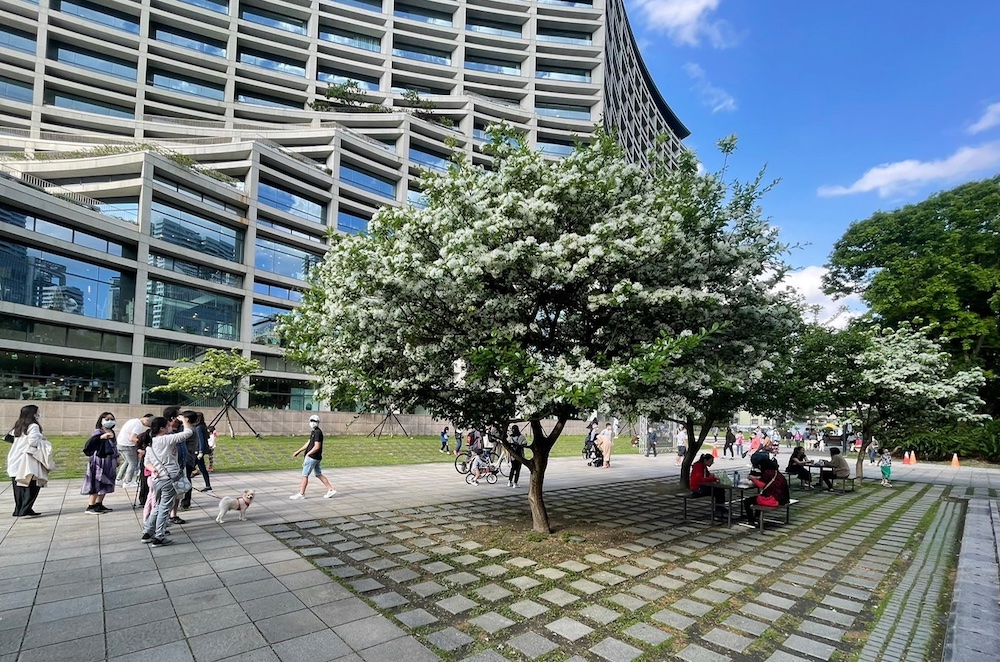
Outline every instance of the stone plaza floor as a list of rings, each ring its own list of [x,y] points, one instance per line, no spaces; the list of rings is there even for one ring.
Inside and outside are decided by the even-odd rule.
[[[230,515],[221,527],[214,521],[218,500],[198,492],[185,524],[172,527],[173,546],[152,549],[139,543],[138,514],[130,508],[131,491],[112,494],[105,501],[114,513],[87,516],[78,481],[55,481],[42,491],[36,506],[43,518],[0,521],[0,660],[188,660],[420,662],[424,660],[520,661],[749,660],[926,660],[945,637],[945,659],[997,659],[997,615],[996,508],[1000,471],[924,465],[894,467],[896,487],[884,490],[874,481],[844,495],[793,490],[792,523],[757,531],[682,518],[672,457],[619,456],[612,470],[589,469],[578,458],[552,460],[546,482],[546,504],[552,517],[574,528],[599,527],[613,533],[613,543],[594,551],[567,540],[564,557],[539,560],[484,542],[498,518],[527,513],[526,474],[518,491],[501,484],[469,486],[447,465],[326,470],[339,493],[329,500],[315,483],[304,501],[288,500],[299,478],[294,472],[213,475],[214,495],[228,496],[252,486],[258,494],[245,523]],[[948,572],[957,569],[955,605],[948,591]],[[719,459],[720,468],[737,468],[735,461]]]

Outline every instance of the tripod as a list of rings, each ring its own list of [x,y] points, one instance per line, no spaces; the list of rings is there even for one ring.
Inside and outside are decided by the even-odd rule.
[[[223,408],[212,420],[208,425],[215,426],[224,416],[232,434],[232,423],[229,414],[230,411],[234,412],[252,432],[256,438],[262,438],[240,411],[235,406],[233,403],[235,401],[237,393],[225,399]]]
[[[393,419],[405,436],[409,437],[409,435],[395,413],[390,410],[381,421],[367,436],[380,439],[384,431],[386,424],[389,423],[390,419]]]

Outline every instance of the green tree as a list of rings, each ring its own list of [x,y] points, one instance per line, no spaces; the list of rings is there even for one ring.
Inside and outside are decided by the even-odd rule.
[[[155,392],[178,392],[187,394],[194,398],[208,398],[222,400],[226,406],[226,415],[230,436],[236,436],[228,417],[228,407],[232,405],[241,392],[250,390],[249,377],[261,371],[261,364],[257,360],[244,357],[240,351],[235,348],[228,352],[220,349],[208,349],[199,362],[194,363],[187,359],[178,359],[178,363],[191,363],[191,365],[180,365],[158,371],[157,375],[166,380],[166,384],[150,389]]]
[[[612,138],[602,133],[564,159],[553,162],[497,131],[491,146],[496,161],[489,171],[459,158],[446,174],[427,173],[420,182],[428,206],[380,209],[365,235],[336,236],[324,263],[315,270],[302,306],[286,320],[284,332],[291,355],[317,377],[322,395],[335,403],[356,402],[371,410],[427,408],[432,415],[466,426],[527,421],[531,432],[529,500],[535,531],[550,532],[542,485],[550,451],[568,421],[596,408],[625,415],[664,410],[679,389],[703,379],[699,363],[684,357],[723,329],[712,322],[730,307],[751,309],[771,283],[757,279],[773,261],[774,232],[759,216],[752,185],[727,187],[716,175],[700,174],[692,155],[683,156],[680,170],[649,170],[626,162]],[[752,344],[732,351],[754,353]]]
[[[934,195],[922,202],[888,212],[879,212],[865,220],[853,223],[836,245],[829,259],[825,288],[828,294],[841,295],[860,294],[878,323],[890,327],[917,318],[934,327],[931,333],[947,340],[946,349],[963,365],[983,367],[988,380],[981,394],[993,416],[1000,415],[1000,329],[997,322],[1000,311],[1000,175],[991,179],[967,184]]]

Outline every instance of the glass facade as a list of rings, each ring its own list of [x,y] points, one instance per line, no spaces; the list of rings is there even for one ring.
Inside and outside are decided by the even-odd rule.
[[[234,287],[242,287],[244,279],[241,275],[186,261],[173,257],[150,252],[147,258],[147,263],[152,266],[187,275],[199,279]]]
[[[592,78],[590,71],[585,69],[552,67],[544,69],[540,69],[536,71],[536,78],[561,81],[576,82],[591,82]]]
[[[128,364],[102,360],[94,360],[35,353],[0,350],[0,399],[31,400],[33,404],[38,404],[44,415],[45,401],[127,403],[128,399],[130,368]]]
[[[427,8],[395,2],[393,14],[397,17],[421,22],[450,27],[453,23],[451,14],[446,12],[432,10]]]
[[[361,216],[341,209],[338,213],[337,229],[342,232],[350,234],[366,233],[368,229],[369,220]]]
[[[216,293],[185,285],[148,278],[146,292],[146,326],[155,329],[163,329],[226,340],[239,340],[242,299]]]
[[[207,83],[191,78],[170,73],[152,70],[149,74],[148,83],[155,87],[218,101],[224,100],[225,94],[225,85]]]
[[[340,179],[343,181],[381,196],[390,199],[395,199],[396,187],[395,183],[383,177],[369,173],[357,168],[348,165],[342,162],[340,168]]]
[[[423,166],[445,172],[452,163],[446,155],[442,155],[415,147],[411,147],[409,151],[409,158],[412,162],[417,163]]]
[[[144,343],[144,356],[151,358],[173,361],[180,359],[184,359],[193,360],[203,355],[210,348],[190,343],[185,343],[154,339],[147,338]]]
[[[150,227],[150,236],[198,253],[236,262],[242,261],[243,255],[244,233],[243,229],[235,229],[164,202],[154,200],[151,210]]]
[[[240,13],[240,18],[251,22],[288,32],[305,35],[307,31],[306,21],[301,19],[282,14],[272,11],[251,6],[241,4]]]
[[[250,49],[241,49],[238,54],[238,61],[242,63],[290,75],[301,77],[305,77],[305,67],[304,63],[277,57],[268,53],[257,51]]]
[[[219,13],[228,14],[229,8],[228,3],[220,0],[180,0],[181,2],[213,11]]]
[[[374,52],[381,52],[381,42],[380,38],[339,28],[327,28],[325,27],[320,29],[319,36],[321,40]]]
[[[159,26],[153,25],[151,29],[153,39],[213,56],[226,57],[227,51],[225,42],[202,36],[195,33],[185,31],[179,28]]]
[[[92,51],[81,47],[51,41],[49,49],[49,57],[57,61],[99,73],[132,81],[136,81],[137,69],[135,64],[131,62]]]
[[[0,25],[0,47],[4,47],[28,53],[34,54],[36,50],[36,40],[33,34],[2,25]]]
[[[130,335],[118,334],[104,331],[80,328],[0,314],[0,339],[13,341],[43,343],[51,346],[126,354],[132,354],[132,339]]]
[[[262,377],[251,377],[251,384],[254,390],[250,395],[250,406],[254,408],[281,409],[299,411],[318,411],[320,407],[318,401],[314,399],[315,389],[312,383],[304,380],[296,380]]]
[[[132,248],[126,249],[123,244],[75,228],[71,226],[25,213],[16,208],[0,203],[0,222],[33,231],[44,235],[49,238],[62,240],[77,245],[95,249],[101,252],[117,256],[133,257],[136,251]]]
[[[272,230],[321,244],[323,243],[323,237],[317,234],[305,232],[305,231],[272,221],[259,216],[257,220],[258,227],[270,228]]]
[[[236,102],[259,106],[275,108],[290,108],[301,109],[301,105],[295,103],[284,99],[267,95],[242,91],[237,88]]]
[[[135,114],[132,109],[103,102],[67,93],[56,91],[50,91],[46,93],[45,103],[61,108],[104,115],[111,117],[133,119]]]
[[[466,69],[519,76],[521,72],[520,64],[512,62],[477,56],[467,56],[464,65]]]
[[[61,0],[55,4],[57,9],[64,13],[72,15],[134,34],[139,34],[139,18],[129,14],[111,9],[86,0]]]
[[[334,85],[342,85],[352,82],[356,83],[359,88],[363,90],[376,91],[380,90],[380,80],[376,77],[370,77],[359,74],[332,69],[317,70],[317,80]]]
[[[392,55],[423,62],[446,65],[451,65],[451,52],[412,45],[400,44],[399,46],[392,49]]]
[[[283,299],[294,302],[300,302],[302,299],[302,292],[292,288],[258,281],[254,283],[253,289],[255,293]]]
[[[252,307],[252,333],[251,342],[258,344],[280,346],[280,339],[277,332],[277,328],[279,321],[279,316],[290,313],[291,309],[262,304],[254,303]]]
[[[0,98],[27,103],[31,103],[33,99],[33,84],[0,76]]]
[[[322,260],[322,256],[288,245],[258,236],[255,247],[255,269],[305,281],[309,270],[315,266]]]
[[[521,26],[493,21],[477,17],[475,18],[470,18],[466,25],[466,31],[517,38],[522,38],[522,33]]]
[[[258,202],[309,221],[322,224],[326,224],[326,216],[327,206],[313,201],[301,195],[268,183],[261,180],[258,185]]]
[[[572,119],[591,120],[591,115],[590,108],[583,106],[552,104],[538,103],[536,106],[536,113],[542,116]]]

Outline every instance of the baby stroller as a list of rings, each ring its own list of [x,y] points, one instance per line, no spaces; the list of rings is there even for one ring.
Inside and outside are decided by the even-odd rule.
[[[604,463],[604,457],[602,452],[599,447],[593,439],[589,438],[585,441],[584,449],[582,450],[584,459],[588,460],[587,466],[602,467]]]

